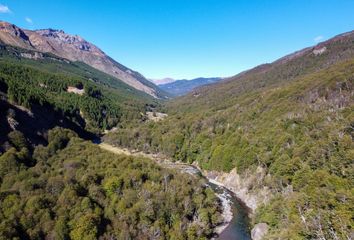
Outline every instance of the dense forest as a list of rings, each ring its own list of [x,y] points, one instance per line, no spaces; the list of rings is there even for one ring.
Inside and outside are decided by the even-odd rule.
[[[72,131],[60,128],[55,128],[48,133],[48,143],[46,147],[40,145],[35,148],[33,155],[30,155],[28,143],[21,132],[13,131],[9,135],[12,148],[0,156],[0,239],[140,239],[205,239],[213,236],[213,228],[221,222],[219,201],[211,189],[205,186],[205,180],[187,174],[183,174],[161,168],[149,160],[142,158],[130,157],[123,155],[119,156],[109,153],[90,143],[82,140]]]
[[[0,239],[208,239],[214,236],[214,228],[223,222],[220,214],[222,209],[218,198],[202,178],[165,169],[147,159],[109,153],[77,136],[84,132],[92,138],[103,130],[133,122],[145,120],[145,111],[158,106],[157,101],[119,81],[81,63],[74,63],[43,53],[39,59],[23,58],[24,50],[2,45],[0,53],[0,124]],[[31,56],[36,53],[24,51]],[[58,127],[59,125],[73,130]]]
[[[118,105],[114,104],[112,100],[102,94],[102,92],[92,84],[86,83],[85,87],[80,79],[67,77],[62,75],[56,75],[40,72],[40,71],[18,65],[2,63],[0,66],[0,80],[2,85],[6,87],[6,92],[9,101],[30,109],[33,104],[46,105],[50,105],[56,110],[60,109],[68,116],[72,117],[72,120],[80,124],[78,118],[82,117],[87,119],[88,127],[99,129],[107,129],[118,124],[121,112]],[[78,89],[84,89],[85,94],[80,95],[67,92],[68,86],[72,86]]]
[[[160,153],[173,160],[198,164],[202,169],[226,172],[236,169],[238,174],[251,174],[261,167],[265,172],[264,178],[255,180],[248,190],[256,191],[260,188],[267,188],[272,195],[252,214],[252,224],[265,223],[270,227],[266,239],[351,239],[354,226],[354,167],[353,163],[354,149],[354,33],[349,33],[267,64],[262,65],[214,85],[197,89],[186,96],[162,103],[114,78],[81,63],[73,62],[48,54],[29,51],[0,44],[0,239],[208,239],[214,236],[214,228],[222,222],[220,201],[202,178],[162,168],[146,158],[112,154],[81,138],[83,132],[91,137],[116,127],[103,139],[108,143],[150,153]],[[160,121],[149,121],[145,111],[167,110],[168,116]]]
[[[267,177],[260,183],[254,183],[254,189],[258,186],[270,188],[273,197],[267,204],[258,208],[253,219],[253,223],[266,222],[270,227],[267,239],[349,239],[354,226],[353,217],[354,197],[353,193],[354,181],[353,151],[354,147],[354,120],[353,89],[354,81],[353,38],[350,34],[319,46],[326,47],[326,52],[318,56],[308,49],[270,64],[261,66],[211,87],[203,87],[186,96],[168,103],[169,117],[159,123],[149,122],[131,125],[107,136],[106,141],[119,145],[148,152],[161,152],[173,159],[191,163],[195,162],[205,169],[228,172],[235,167],[240,174],[254,171],[258,167],[265,169]]]
[[[142,119],[148,106],[156,107],[158,102],[146,94],[136,90],[119,80],[92,68],[82,63],[74,63],[49,54],[41,53],[39,58],[37,53],[5,45],[0,45],[0,81],[1,91],[8,95],[8,100],[22,106],[30,109],[33,104],[50,105],[53,109],[61,111],[75,122],[79,123],[82,117],[86,122],[85,126],[91,131],[96,131],[100,129],[109,129],[115,126],[119,123],[122,124],[126,121],[130,121],[136,119]],[[75,87],[84,90],[84,95],[79,95],[67,92],[68,87]],[[31,59],[36,56],[40,59]]]
[[[12,130],[19,130],[31,144],[30,152],[36,144],[46,144],[47,131],[56,126],[68,128],[78,133],[80,137],[92,139],[96,135],[117,126],[133,121],[146,119],[146,110],[154,109],[159,106],[159,102],[143,92],[138,91],[121,81],[82,63],[68,61],[51,54],[35,52],[1,44],[0,46],[0,153],[9,150],[8,135]]]

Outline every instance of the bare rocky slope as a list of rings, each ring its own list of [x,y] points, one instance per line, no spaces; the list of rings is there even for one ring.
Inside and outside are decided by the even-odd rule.
[[[158,87],[144,78],[141,74],[122,65],[114,60],[93,44],[89,42],[77,35],[70,35],[61,30],[46,29],[38,30],[28,30],[22,29],[10,23],[4,22],[0,22],[0,41],[6,44],[27,49],[43,52],[48,52],[71,61],[78,61],[83,62],[122,81],[138,90],[142,91],[156,98],[164,97],[163,93],[159,91]]]

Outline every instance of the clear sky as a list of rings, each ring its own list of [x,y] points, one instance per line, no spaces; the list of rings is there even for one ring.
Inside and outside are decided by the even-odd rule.
[[[0,19],[11,22],[21,27],[32,29],[45,28],[63,29],[66,33],[77,34],[95,44],[120,63],[140,72],[148,78],[158,78],[171,77],[176,79],[215,76],[230,76],[259,64],[272,61],[284,55],[324,40],[343,32],[354,30],[354,0],[200,0],[118,0],[114,1],[72,0],[53,1],[49,0],[0,0]]]

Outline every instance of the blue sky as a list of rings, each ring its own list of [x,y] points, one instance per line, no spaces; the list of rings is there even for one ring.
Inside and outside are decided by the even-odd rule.
[[[176,79],[215,76],[230,76],[259,64],[272,61],[284,55],[324,40],[343,32],[354,30],[354,0],[247,0],[139,0],[113,1],[103,0],[99,1],[69,0],[54,1],[0,0],[0,19],[11,22],[21,27],[31,29],[46,28],[63,29],[66,33],[77,34],[94,43],[109,55],[121,63],[140,72],[148,78],[157,78],[172,77]]]

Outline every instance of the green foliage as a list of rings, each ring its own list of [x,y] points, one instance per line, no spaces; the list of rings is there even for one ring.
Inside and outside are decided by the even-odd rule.
[[[70,139],[74,137],[77,137],[77,134],[69,130],[57,127],[53,129],[48,133],[48,140],[49,144],[48,144],[47,148],[50,152],[52,154],[56,153],[56,151],[65,148]]]
[[[84,117],[87,129],[108,129],[120,123],[118,131],[107,136],[106,140],[114,144],[154,153],[160,152],[174,159],[191,163],[196,161],[205,169],[229,171],[235,167],[241,175],[261,165],[267,176],[261,187],[268,187],[274,196],[269,202],[258,209],[253,222],[266,222],[271,227],[267,239],[350,239],[353,230],[354,182],[353,150],[354,146],[354,122],[353,89],[354,82],[353,37],[348,35],[326,43],[326,51],[320,55],[313,54],[311,49],[287,57],[273,63],[260,66],[211,87],[205,87],[167,104],[169,118],[159,122],[140,121],[146,108],[154,107],[156,103],[139,94],[126,85],[79,63],[63,63],[61,59],[49,55],[39,61],[18,59],[18,49],[2,47],[0,53],[0,90],[7,94],[8,99],[29,108],[35,105],[48,106],[61,111],[74,122],[79,123]],[[103,239],[203,239],[211,237],[213,228],[219,221],[219,210],[216,198],[198,179],[160,168],[145,159],[113,155],[75,137],[69,132],[55,129],[47,147],[39,146],[34,151],[35,166],[26,163],[30,156],[21,135],[15,132],[9,135],[11,144],[15,147],[0,156],[0,235],[5,239],[17,238],[44,239],[54,236],[60,239],[95,239],[99,237]],[[65,91],[69,85],[85,89],[85,94],[78,95]]]
[[[28,147],[28,143],[23,134],[19,131],[13,131],[8,134],[8,136],[9,142],[18,150]]]
[[[18,158],[16,149],[12,148],[2,155],[0,157],[0,179],[1,179],[7,174],[13,172],[17,172],[19,168],[19,160]]]
[[[140,120],[142,117],[140,113],[145,111],[146,105],[156,106],[157,102],[151,97],[144,93],[138,91],[121,81],[117,79],[81,63],[72,63],[51,55],[44,54],[43,59],[37,60],[18,58],[18,55],[27,50],[6,46],[1,46],[0,51],[0,91],[5,92],[9,100],[12,102],[30,109],[36,105],[49,107],[55,110],[63,112],[67,118],[77,124],[82,125],[82,117],[85,121],[84,127],[88,130],[109,129],[119,124],[123,124],[127,121]],[[72,86],[84,89],[85,93],[81,95],[67,92],[68,86]]]
[[[63,75],[48,73],[17,64],[0,62],[0,73],[8,87],[7,93],[9,100],[23,106],[30,108],[35,104],[51,106],[55,109],[60,110],[72,119],[73,122],[80,122],[80,110],[83,117],[87,120],[89,127],[100,128],[109,128],[117,124],[120,118],[120,106],[113,103],[112,99],[109,95],[97,98],[98,91],[91,90],[89,94],[79,95],[65,91],[68,86],[76,85],[82,79],[75,77],[70,77]],[[86,80],[85,84],[91,89],[93,84]],[[107,124],[109,120],[111,125]]]
[[[52,237],[56,239],[154,239],[206,239],[212,236],[214,227],[220,223],[220,208],[218,199],[210,189],[205,186],[205,181],[196,177],[161,168],[148,159],[117,155],[104,151],[91,143],[81,140],[71,131],[59,128],[55,128],[48,133],[48,146],[37,146],[33,155],[36,163],[32,166],[24,165],[19,158],[20,152],[12,148],[0,156],[1,185],[0,190],[0,238],[9,239],[46,239]]]
[[[83,216],[82,216],[77,220],[75,220],[72,229],[74,229],[70,232],[70,236],[72,240],[80,240],[82,239],[93,240],[97,239],[97,231],[98,233],[97,227],[99,224],[99,217],[93,214],[88,214]]]
[[[55,239],[62,240],[69,239],[69,227],[67,223],[68,223],[68,219],[64,216],[59,216],[55,224],[54,230],[55,234]]]
[[[196,93],[178,99],[168,104],[170,117],[157,123],[133,124],[105,137],[107,142],[149,152],[161,152],[176,160],[191,162],[197,161],[203,168],[215,170],[229,171],[235,167],[240,174],[261,165],[269,175],[267,181],[263,183],[272,191],[274,197],[269,204],[259,209],[254,222],[267,222],[271,227],[269,239],[336,239],[347,239],[354,226],[353,219],[353,205],[354,169],[353,162],[354,136],[353,132],[354,118],[353,92],[354,80],[354,59],[327,66],[333,59],[322,56],[317,60],[311,56],[303,59],[304,65],[297,60],[290,64],[277,66],[261,73],[255,71],[238,77],[235,81],[226,81],[217,85],[200,89]],[[201,211],[202,221],[208,217]],[[349,50],[345,54],[354,52]],[[327,56],[335,54],[330,52]]]

